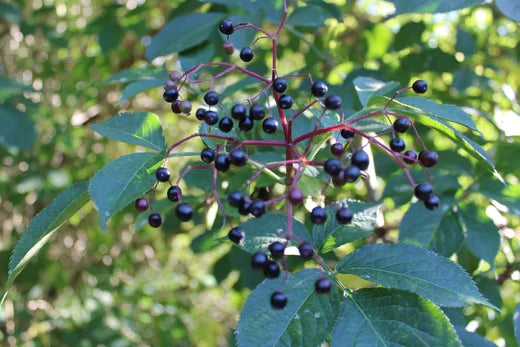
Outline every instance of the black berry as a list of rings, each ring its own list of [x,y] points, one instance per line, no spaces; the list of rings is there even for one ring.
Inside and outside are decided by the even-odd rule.
[[[304,195],[303,191],[297,188],[295,188],[289,192],[289,201],[294,205],[298,205],[302,203],[304,199]]]
[[[220,121],[218,126],[221,131],[226,133],[231,131],[233,128],[234,124],[232,119],[228,117],[223,117]]]
[[[304,259],[305,260],[311,260],[314,254],[313,246],[309,243],[308,242],[304,242],[300,244],[298,248],[299,249],[300,257]]]
[[[416,152],[412,151],[406,151],[403,158],[404,162],[408,164],[414,164],[416,161],[417,157],[418,157]]]
[[[331,176],[337,176],[341,170],[341,162],[337,159],[328,159],[324,164],[324,171],[327,173]]]
[[[332,178],[332,180],[335,186],[342,186],[346,184],[345,175],[346,168],[345,170],[341,170],[336,176]]]
[[[328,86],[323,82],[319,81],[312,84],[311,91],[312,95],[316,96],[317,97],[321,97],[325,95],[328,91]]]
[[[162,218],[160,214],[156,213],[152,213],[149,217],[148,219],[149,225],[155,228],[157,228],[161,226],[162,222]]]
[[[170,171],[166,168],[162,167],[156,170],[156,177],[158,181],[162,182],[166,182],[169,180],[170,176]]]
[[[286,295],[281,292],[276,292],[272,294],[270,300],[271,306],[276,309],[283,309],[286,305],[288,300],[287,299]]]
[[[293,105],[293,100],[291,96],[284,94],[285,95],[281,95],[279,99],[279,104],[282,109],[290,109]]]
[[[239,214],[245,216],[249,215],[250,212],[251,202],[244,200],[240,205],[238,208]]]
[[[268,258],[266,254],[262,252],[258,252],[253,255],[253,256],[251,260],[251,265],[254,270],[264,270],[266,267],[268,262]]]
[[[396,132],[401,133],[405,133],[408,129],[410,126],[410,122],[408,118],[399,118],[393,123],[393,127]]]
[[[369,164],[369,157],[367,153],[362,150],[357,150],[353,155],[351,160],[353,164],[357,166],[358,168],[362,170],[366,170],[368,168]]]
[[[390,148],[394,151],[399,153],[403,151],[406,147],[406,145],[403,139],[401,138],[395,137],[397,138],[393,138],[390,142]]]
[[[265,119],[262,125],[264,132],[271,134],[275,133],[278,127],[278,121],[275,119],[271,117]]]
[[[279,276],[280,274],[280,268],[278,263],[273,261],[269,261],[266,266],[264,270],[264,274],[266,278],[275,278]]]
[[[142,212],[146,211],[148,209],[149,205],[149,203],[147,199],[145,198],[138,198],[135,202],[135,207],[137,211]]]
[[[343,170],[344,178],[346,182],[351,183],[356,182],[361,175],[361,172],[359,167],[355,165],[352,165]]]
[[[427,209],[434,210],[438,208],[440,201],[439,197],[435,195],[432,195],[424,201],[424,204]]]
[[[415,196],[420,200],[426,201],[429,198],[433,195],[433,190],[431,185],[427,183],[422,183],[415,186],[414,192]]]
[[[240,59],[245,62],[249,62],[254,58],[254,54],[253,50],[249,47],[244,47],[240,52]]]
[[[208,125],[215,125],[218,121],[219,118],[217,113],[215,111],[209,110],[208,110],[205,115],[204,120]]]
[[[420,162],[421,162],[424,167],[432,167],[436,165],[438,161],[439,157],[437,153],[433,151],[429,151],[425,150],[420,152],[418,157]]]
[[[219,29],[223,34],[227,35],[231,35],[234,31],[234,29],[232,21],[228,19],[225,19],[221,21],[219,25]]]
[[[221,154],[217,156],[215,160],[215,168],[218,170],[216,171],[225,172],[229,169],[230,165],[230,162],[228,156],[224,154]]]
[[[186,203],[180,203],[176,208],[176,214],[179,219],[184,222],[190,221],[192,218],[193,214],[193,210],[190,204]]]
[[[325,104],[326,108],[334,110],[338,109],[341,107],[342,101],[340,97],[335,95],[330,95],[332,96],[327,97],[325,101]]]
[[[197,119],[201,121],[205,119],[206,114],[206,110],[204,108],[201,108],[197,109],[197,110],[195,115]]]
[[[181,104],[182,104],[181,100],[175,100],[171,105],[172,112],[176,114],[180,114],[182,112],[181,109]]]
[[[345,139],[349,139],[354,137],[355,135],[356,134],[352,131],[347,129],[342,129],[341,132],[341,136]]]
[[[252,215],[258,218],[265,214],[266,210],[265,204],[264,201],[260,200],[256,200],[251,203],[249,210]]]
[[[219,100],[218,94],[217,93],[213,91],[210,91],[204,95],[204,100],[208,105],[212,106],[218,104]]]
[[[240,228],[236,227],[230,230],[228,234],[228,237],[232,242],[237,244],[241,242],[241,241],[244,237],[244,233]]]
[[[319,278],[315,283],[315,289],[318,294],[325,294],[329,293],[332,287],[332,285],[331,281],[327,278]]]
[[[227,198],[228,203],[233,207],[238,207],[244,202],[244,198],[242,193],[238,191],[237,191],[230,193]]]
[[[331,153],[336,156],[342,156],[344,152],[344,148],[343,144],[339,143],[334,143],[330,148]]]
[[[314,224],[324,224],[327,219],[327,214],[326,210],[322,207],[318,206],[315,206],[311,212],[311,222]]]
[[[247,154],[241,149],[237,149],[232,151],[231,151],[229,155],[229,160],[231,164],[241,167],[245,165],[246,165],[248,158]]]
[[[255,120],[260,120],[264,118],[265,116],[265,111],[264,107],[258,104],[252,104],[249,111],[250,113],[250,117],[251,117]]]
[[[281,78],[278,78],[274,80],[273,84],[273,88],[276,92],[281,93],[285,92],[285,91],[287,88],[287,82],[285,79]]]
[[[281,242],[280,241],[276,241],[272,243],[268,246],[272,258],[277,259],[282,258],[284,254],[285,249],[285,245]]]
[[[426,92],[428,88],[428,85],[426,81],[422,80],[418,80],[413,83],[412,88],[414,91],[415,92],[421,94]]]
[[[174,202],[178,202],[179,200],[182,196],[182,191],[180,187],[176,186],[172,186],[168,189],[167,194],[167,196],[170,201]]]
[[[200,156],[202,161],[209,164],[215,160],[216,154],[215,150],[214,150],[210,148],[206,148],[202,150]]]
[[[234,119],[238,120],[242,120],[246,115],[247,114],[247,110],[245,106],[242,104],[236,104],[232,107],[231,111],[231,115]]]
[[[343,207],[339,209],[338,209],[336,213],[336,219],[339,224],[343,224],[344,225],[349,223],[352,221],[353,215],[352,211],[348,208],[347,207]]]
[[[163,93],[163,98],[166,102],[171,103],[177,100],[179,94],[176,88],[170,88]]]
[[[239,121],[239,129],[246,132],[250,131],[253,127],[254,126],[253,119],[249,116],[245,116],[244,118]]]

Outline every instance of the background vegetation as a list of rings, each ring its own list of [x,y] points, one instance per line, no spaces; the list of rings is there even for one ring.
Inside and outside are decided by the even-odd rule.
[[[281,1],[196,0],[153,1],[36,0],[0,2],[0,265],[0,283],[6,283],[9,255],[29,221],[70,184],[89,180],[101,167],[119,156],[136,151],[135,147],[106,140],[91,130],[89,124],[106,120],[124,110],[148,110],[160,116],[170,144],[182,133],[189,134],[198,128],[195,118],[173,115],[161,98],[161,85],[167,74],[163,68],[185,70],[199,62],[225,59],[221,50],[223,38],[216,29],[219,17],[198,36],[195,45],[179,45],[178,53],[149,60],[151,39],[165,24],[173,20],[179,25],[172,35],[189,35],[191,23],[181,18],[192,12],[216,12],[273,29],[281,14]],[[518,10],[507,1],[467,1],[469,8],[447,13],[428,0],[422,8],[403,1],[351,0],[291,1],[303,7],[293,14],[281,38],[281,75],[301,68],[327,80],[341,96],[347,114],[362,108],[353,84],[355,77],[366,76],[407,85],[419,77],[430,82],[429,97],[440,102],[459,105],[470,113],[484,137],[468,132],[467,136],[484,147],[509,185],[508,191],[488,170],[440,135],[423,126],[420,130],[428,144],[440,152],[441,160],[437,174],[444,196],[456,196],[477,221],[471,228],[488,227],[499,231],[502,243],[494,264],[479,259],[466,243],[458,248],[454,258],[475,278],[481,292],[504,312],[500,313],[478,305],[447,313],[454,320],[501,346],[514,346],[513,312],[520,299],[519,271],[520,201],[518,154],[520,150],[520,106],[516,97],[520,82]],[[131,207],[111,218],[107,234],[101,231],[93,204],[89,203],[67,223],[17,279],[0,311],[0,342],[9,345],[54,345],[78,343],[82,345],[228,345],[245,298],[261,279],[243,267],[246,254],[226,243],[215,243],[203,233],[221,225],[210,218],[199,219],[197,225],[181,226],[171,217],[162,230],[144,227]],[[402,176],[387,158],[376,153],[378,180],[375,193],[361,185],[346,193],[353,198],[385,201],[384,219],[369,242],[397,240],[400,221],[409,206],[409,192],[398,191]],[[251,69],[263,74],[268,73],[269,47],[259,43]],[[372,284],[356,277],[344,276],[344,284],[355,289]],[[251,37],[237,35],[232,39],[239,48]],[[200,150],[203,143],[195,142],[187,150]],[[354,247],[348,246],[340,251],[347,254]]]

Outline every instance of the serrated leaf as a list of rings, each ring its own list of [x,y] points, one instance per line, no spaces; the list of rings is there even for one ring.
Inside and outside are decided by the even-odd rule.
[[[520,22],[520,3],[516,1],[510,0],[497,0],[495,1],[496,5],[503,14],[509,18],[515,21]]]
[[[353,82],[360,101],[363,106],[367,105],[370,98],[374,95],[383,95],[392,91],[399,87],[399,82],[385,82],[377,80],[373,78],[360,76],[356,78]]]
[[[156,67],[148,66],[143,67],[139,67],[126,69],[119,72],[113,75],[104,82],[104,84],[119,83],[124,83],[137,81],[143,79],[153,78],[157,78],[165,80],[168,79],[168,73],[165,69]]]
[[[355,250],[342,259],[335,268],[337,272],[356,275],[370,281],[378,283],[384,286],[414,292],[440,306],[455,307],[466,306],[475,303],[483,304],[492,307],[480,293],[471,278],[458,264],[425,249],[407,244],[370,244]]]
[[[321,253],[326,253],[344,244],[358,240],[372,233],[377,223],[377,213],[382,204],[378,203],[366,203],[350,200],[343,200],[336,203],[344,206],[348,206],[354,214],[352,222],[346,225],[339,224],[335,217],[337,207],[327,206],[326,209],[328,216],[327,221],[321,225],[314,225],[312,235],[314,247]]]
[[[54,201],[34,217],[29,225],[25,230],[15,248],[10,258],[9,262],[8,277],[6,285],[6,291],[0,303],[0,308],[5,299],[8,289],[15,279],[21,272],[27,264],[38,252],[58,229],[73,215],[89,201],[88,182],[83,182],[71,186],[59,194]]]
[[[287,230],[287,215],[272,213],[266,213],[265,215],[259,218],[254,218],[240,224],[239,227],[244,231],[245,235],[244,241],[242,245],[243,249],[251,253],[266,249],[269,244],[275,241],[283,241],[281,237]],[[306,227],[294,218],[292,221],[292,229],[294,234],[303,241],[310,241],[311,237]],[[290,244],[297,245],[293,239]]]
[[[210,36],[213,30],[218,30],[218,22],[223,17],[223,13],[191,13],[173,19],[162,28],[160,32],[153,37],[151,43],[146,49],[146,56],[150,62],[156,57],[168,55],[174,53],[178,53],[195,46],[204,41]]]
[[[89,191],[99,213],[100,219],[100,226],[106,233],[106,222],[112,216],[149,190],[156,181],[155,174],[156,169],[160,166],[164,158],[162,154],[150,153],[134,153],[119,158],[108,164],[98,171],[95,176],[90,180]]]
[[[0,128],[0,143],[7,147],[13,147],[21,149],[29,149],[33,147],[37,136],[33,121],[31,119],[28,115],[6,105],[0,105],[0,123],[2,124]]]
[[[396,9],[395,16],[405,13],[441,13],[453,11],[477,5],[481,3],[481,0],[461,0],[457,1],[447,0],[425,0],[421,1],[399,0],[388,0],[395,5]]]
[[[345,297],[341,305],[341,312],[336,326],[332,335],[331,347],[367,346],[407,346],[411,347],[422,346],[438,347],[461,346],[452,326],[442,311],[432,303],[409,292],[385,288],[369,288],[354,292],[352,296]]]
[[[166,80],[162,79],[153,78],[151,79],[145,79],[134,82],[126,86],[123,90],[121,96],[120,103],[121,103],[140,93],[144,91],[162,86]]]
[[[92,129],[104,136],[114,140],[143,146],[161,152],[165,150],[165,141],[161,123],[159,119],[155,114],[147,112],[136,112],[134,113],[122,113],[104,122],[90,125]]]
[[[518,344],[520,347],[520,302],[516,307],[514,313],[513,319],[514,329],[515,336]]]
[[[455,326],[455,330],[462,343],[464,347],[496,347],[496,345],[490,341],[479,335],[475,333],[470,332],[459,326]]]
[[[285,308],[281,310],[274,310],[270,304],[270,297],[272,293],[279,290],[282,280],[282,276],[276,279],[267,279],[256,288],[247,299],[240,316],[236,331],[236,339],[239,346],[306,346],[310,347],[319,346],[328,336],[334,325],[338,314],[337,307],[339,300],[337,291],[333,289],[328,295],[318,295],[314,289],[314,282],[322,275],[318,269],[305,269],[290,275],[282,288],[288,297],[288,302]]]
[[[458,250],[464,241],[464,233],[456,214],[452,209],[453,200],[447,197],[443,197],[439,206],[436,210],[432,211],[427,209],[422,202],[412,203],[404,216],[399,227],[399,238],[400,242],[408,243],[429,249],[441,255],[448,257]]]

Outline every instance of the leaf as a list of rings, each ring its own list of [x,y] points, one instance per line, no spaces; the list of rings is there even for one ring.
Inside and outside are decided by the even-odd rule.
[[[253,291],[246,301],[240,316],[236,331],[236,339],[239,346],[307,346],[311,347],[318,346],[325,341],[333,327],[338,314],[337,307],[339,300],[337,291],[333,289],[328,295],[318,295],[314,289],[314,282],[322,275],[318,269],[305,269],[290,275],[282,288],[288,297],[287,306],[281,310],[274,310],[269,303],[271,294],[280,289],[283,275],[276,279],[266,279]]]
[[[0,17],[5,19],[8,22],[15,24],[19,24],[21,20],[21,15],[19,9],[12,4],[11,3],[7,3],[3,1],[0,1]]]
[[[467,57],[472,56],[475,52],[476,47],[475,38],[472,34],[465,30],[460,27],[457,29],[456,42],[456,46],[455,48],[457,52],[461,52]]]
[[[218,30],[218,22],[223,17],[223,13],[191,13],[174,19],[165,25],[161,31],[153,37],[151,43],[146,49],[146,56],[150,62],[156,57],[168,55],[172,53],[178,53],[195,46],[204,41],[211,35],[212,30]]]
[[[440,306],[457,307],[465,306],[475,303],[483,304],[492,307],[480,293],[469,275],[457,264],[432,252],[419,247],[403,244],[370,244],[355,250],[342,259],[336,267],[336,271],[345,274],[353,274],[370,281],[378,283],[384,286],[414,292]]]
[[[21,94],[26,91],[32,91],[31,87],[18,80],[0,77],[0,100],[5,100],[12,95],[16,95]]]
[[[518,1],[508,0],[496,0],[495,3],[499,10],[506,16],[511,19],[515,21],[520,22],[520,4]]]
[[[395,36],[394,42],[394,46],[396,50],[401,50],[408,47],[421,43],[422,34],[426,28],[424,22],[408,22],[401,27],[399,31]]]
[[[245,251],[252,253],[266,249],[269,244],[275,241],[283,241],[281,237],[287,230],[287,216],[282,214],[272,213],[266,213],[265,215],[259,218],[253,218],[239,225],[239,227],[245,232],[245,238],[242,246]],[[292,224],[294,234],[303,241],[310,241],[311,237],[306,227],[301,223],[295,219],[293,219]],[[293,239],[290,244],[297,245]]]
[[[479,335],[475,333],[470,332],[459,326],[455,326],[455,330],[457,334],[462,342],[463,346],[468,347],[496,347],[496,345],[490,341]]]
[[[321,225],[314,225],[312,234],[314,246],[318,249],[320,253],[326,253],[344,244],[358,240],[372,233],[375,228],[377,221],[377,213],[382,204],[378,203],[365,203],[349,200],[344,200],[337,203],[343,206],[348,206],[352,211],[354,215],[352,222],[346,225],[342,225],[338,223],[335,217],[337,207],[327,206],[326,209],[328,216],[327,221]]]
[[[388,0],[395,5],[396,11],[394,15],[396,16],[405,13],[441,13],[453,11],[473,6],[478,5],[483,1],[479,0],[460,0],[456,1],[448,0],[425,0],[421,1],[399,0]]]
[[[453,200],[450,198],[442,198],[439,207],[433,211],[427,209],[422,202],[412,204],[404,216],[399,227],[399,238],[400,242],[408,243],[429,249],[443,256],[449,257],[458,250],[464,241],[464,233],[459,221],[456,213],[452,209]]]
[[[165,141],[160,120],[155,114],[147,112],[137,112],[133,113],[122,113],[104,122],[90,125],[92,129],[104,136],[114,140],[139,145],[161,152],[165,150]]]
[[[121,103],[138,94],[146,90],[147,90],[159,87],[163,85],[165,80],[161,79],[154,78],[152,79],[145,79],[134,82],[126,86],[123,91],[121,96],[120,103]]]
[[[520,302],[516,307],[514,313],[513,319],[514,329],[515,336],[518,344],[520,347]]]
[[[156,181],[155,175],[155,171],[160,165],[164,158],[162,154],[150,153],[134,153],[119,158],[108,164],[98,171],[94,177],[90,180],[89,190],[92,198],[99,212],[101,228],[106,232],[106,222],[112,216],[149,190]]]
[[[165,69],[156,67],[148,66],[143,67],[129,68],[130,69],[123,70],[113,75],[104,82],[104,84],[120,83],[124,83],[137,81],[143,79],[151,78],[168,79],[168,73]]]
[[[369,77],[357,77],[353,82],[360,101],[363,106],[366,106],[370,98],[374,95],[383,95],[392,91],[399,87],[399,82],[390,82],[386,83]]]
[[[83,182],[71,186],[59,194],[54,201],[34,217],[29,225],[25,230],[15,248],[10,258],[9,263],[8,277],[6,285],[6,291],[0,303],[0,308],[7,295],[8,289],[27,264],[38,252],[58,229],[73,215],[82,207],[86,204],[89,199],[88,188],[88,182]]]
[[[326,18],[323,10],[320,6],[312,5],[307,5],[309,6],[296,7],[287,20],[286,23],[291,25],[302,26],[316,27],[323,26]]]
[[[2,124],[0,128],[0,143],[8,147],[13,147],[21,149],[31,149],[35,143],[37,135],[34,127],[34,123],[28,115],[6,105],[0,105],[0,124]]]
[[[439,308],[430,302],[408,292],[385,288],[368,288],[354,292],[351,296],[345,297],[341,304],[341,312],[336,326],[332,334],[331,347],[368,346],[427,346],[436,347],[461,346],[450,322]]]

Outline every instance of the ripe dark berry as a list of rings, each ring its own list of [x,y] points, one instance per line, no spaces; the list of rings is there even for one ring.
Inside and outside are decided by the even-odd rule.
[[[323,82],[319,81],[312,84],[311,91],[312,95],[316,96],[317,97],[321,97],[325,95],[328,91],[328,86]]]
[[[204,120],[204,119],[206,115],[206,110],[204,108],[201,108],[197,109],[197,110],[195,115],[197,119],[201,121]]]
[[[424,204],[426,208],[430,210],[434,210],[438,208],[440,201],[439,197],[435,195],[432,195],[424,201]]]
[[[369,156],[362,150],[357,150],[353,155],[351,159],[352,163],[362,170],[366,170],[368,168],[369,164]]]
[[[283,309],[286,305],[288,300],[287,299],[286,295],[280,292],[276,292],[272,294],[270,300],[271,306],[276,309]]]
[[[172,186],[168,189],[167,194],[167,196],[170,201],[174,202],[178,202],[179,200],[182,196],[182,191],[180,187],[176,186]]]
[[[327,278],[319,278],[315,283],[315,289],[318,294],[328,294],[330,291],[332,287],[332,285],[331,281]]]
[[[408,164],[413,164],[415,163],[418,156],[416,155],[418,154],[413,151],[406,151],[403,158],[404,162]]]
[[[281,78],[278,78],[274,80],[273,84],[273,88],[276,92],[281,93],[285,92],[285,91],[287,88],[287,82],[285,79]]]
[[[160,227],[162,223],[162,218],[160,214],[156,213],[153,213],[149,216],[148,221],[150,226],[156,228]]]
[[[233,128],[234,124],[232,119],[228,117],[223,117],[220,121],[218,126],[221,131],[226,133],[231,131]]]
[[[216,171],[225,172],[229,169],[230,165],[230,162],[228,156],[224,154],[221,154],[217,156],[215,160],[215,168],[218,170]]]
[[[243,203],[244,199],[243,195],[241,192],[237,191],[230,193],[227,198],[228,203],[233,207],[238,207]]]
[[[228,238],[234,243],[237,244],[241,242],[241,241],[244,237],[244,233],[240,228],[236,227],[230,230],[228,234]]]
[[[268,262],[268,258],[266,254],[262,252],[258,252],[253,255],[253,256],[251,260],[251,265],[254,270],[264,270],[266,267]]]
[[[247,114],[247,110],[245,106],[242,104],[236,104],[232,107],[231,111],[231,115],[234,119],[239,120],[243,119],[246,115]]]
[[[231,151],[229,155],[229,160],[231,164],[241,167],[245,165],[246,165],[248,158],[247,154],[241,149],[237,149],[232,151]]]
[[[335,95],[330,95],[332,96],[327,97],[325,101],[325,104],[326,108],[334,110],[338,109],[341,107],[342,101],[340,97]]]
[[[192,109],[192,105],[190,101],[186,100],[185,100],[181,102],[180,108],[181,112],[187,115],[189,115]]]
[[[260,120],[264,118],[265,116],[265,111],[264,107],[258,104],[252,104],[249,111],[250,113],[250,117],[251,117],[255,120]]]
[[[170,171],[166,168],[162,167],[156,170],[156,177],[158,181],[162,182],[166,182],[169,180],[170,176]]]
[[[349,183],[353,183],[356,182],[361,175],[361,172],[358,166],[354,165],[352,165],[343,170],[343,172],[345,181]]]
[[[393,127],[396,132],[401,133],[405,133],[408,129],[410,126],[410,122],[408,118],[399,118],[393,123]]]
[[[149,203],[147,199],[145,198],[138,198],[135,202],[135,207],[137,211],[142,212],[146,211],[148,209]]]
[[[439,157],[437,153],[433,151],[429,151],[425,150],[420,152],[418,157],[420,162],[421,162],[424,167],[432,167],[436,165],[438,161]]]
[[[212,106],[218,104],[219,100],[219,97],[217,93],[213,91],[210,91],[204,95],[204,100],[208,105]]]
[[[180,73],[181,72],[175,71],[171,71],[169,74],[169,76],[170,80],[174,82],[174,83],[178,83],[181,79],[182,77]]]
[[[345,139],[349,139],[354,137],[355,135],[356,134],[352,131],[347,129],[342,129],[341,132],[341,136]]]
[[[234,31],[234,29],[232,21],[228,19],[225,19],[221,21],[219,25],[219,29],[223,34],[227,35],[231,35]]]
[[[399,153],[403,151],[406,147],[406,145],[403,139],[401,138],[395,137],[397,138],[393,138],[390,142],[390,148],[394,151]]]
[[[431,185],[427,183],[422,183],[415,186],[414,193],[417,198],[424,201],[431,197],[433,194],[433,190]]]
[[[268,247],[271,254],[272,258],[277,259],[282,258],[284,254],[285,249],[285,245],[281,242],[280,241],[276,241],[272,243]]]
[[[271,134],[275,133],[278,128],[278,121],[275,119],[271,117],[268,117],[270,118],[265,119],[262,125],[264,132]]]
[[[192,218],[193,214],[193,210],[190,204],[186,203],[180,203],[176,208],[176,214],[179,219],[184,222],[190,221]]]
[[[163,85],[165,91],[173,88],[176,88],[177,84],[174,82],[170,80],[166,80]]]
[[[345,175],[346,168],[345,170],[341,170],[336,176],[332,178],[332,180],[335,186],[342,186],[346,184]]]
[[[305,260],[311,260],[314,254],[313,246],[308,242],[304,242],[300,244],[298,248],[299,249],[300,257],[304,259]]]
[[[428,88],[428,85],[426,81],[422,80],[417,80],[413,83],[412,88],[414,91],[415,92],[421,94],[426,92]]]
[[[252,117],[246,116],[244,118],[239,121],[239,129],[246,132],[250,131],[253,127],[254,125]]]
[[[181,109],[181,104],[182,104],[181,100],[175,100],[171,105],[172,112],[176,114],[180,114],[182,112]]]
[[[202,161],[209,164],[215,160],[216,154],[215,150],[214,150],[210,148],[206,148],[202,150],[200,155]]]
[[[222,47],[223,51],[226,55],[232,55],[234,52],[234,44],[228,41],[224,43]]]
[[[264,270],[264,274],[266,278],[275,278],[279,276],[280,274],[280,268],[278,263],[273,261],[269,261],[266,266]]]
[[[251,202],[249,202],[244,200],[238,208],[239,213],[240,215],[247,216],[250,212]]]
[[[266,210],[265,204],[264,201],[260,200],[256,200],[251,203],[249,210],[252,215],[258,218],[265,214]]]
[[[331,176],[337,176],[341,170],[341,162],[337,159],[328,159],[324,164],[324,171],[327,173]]]
[[[318,206],[315,206],[311,212],[311,222],[314,224],[324,224],[327,219],[327,214],[326,210],[322,207]]]
[[[240,52],[240,59],[245,62],[249,62],[254,58],[254,54],[253,50],[249,47],[244,47]]]
[[[336,219],[339,224],[343,224],[344,225],[349,223],[352,221],[353,215],[352,211],[348,208],[347,207],[343,207],[339,209],[338,209],[336,213]]]
[[[219,118],[217,113],[215,111],[209,110],[208,110],[205,115],[204,120],[208,125],[214,125],[218,122]]]
[[[172,88],[167,90],[163,93],[163,98],[166,102],[171,103],[177,100],[179,94],[176,88]]]
[[[280,96],[279,100],[279,104],[282,109],[290,109],[293,105],[293,100],[291,96],[287,95],[283,94],[285,95]]]
[[[289,201],[294,205],[298,205],[302,203],[304,199],[304,195],[303,191],[297,188],[295,188],[289,192]]]
[[[336,156],[342,156],[344,152],[344,148],[343,144],[339,143],[334,143],[330,148],[331,153]]]

